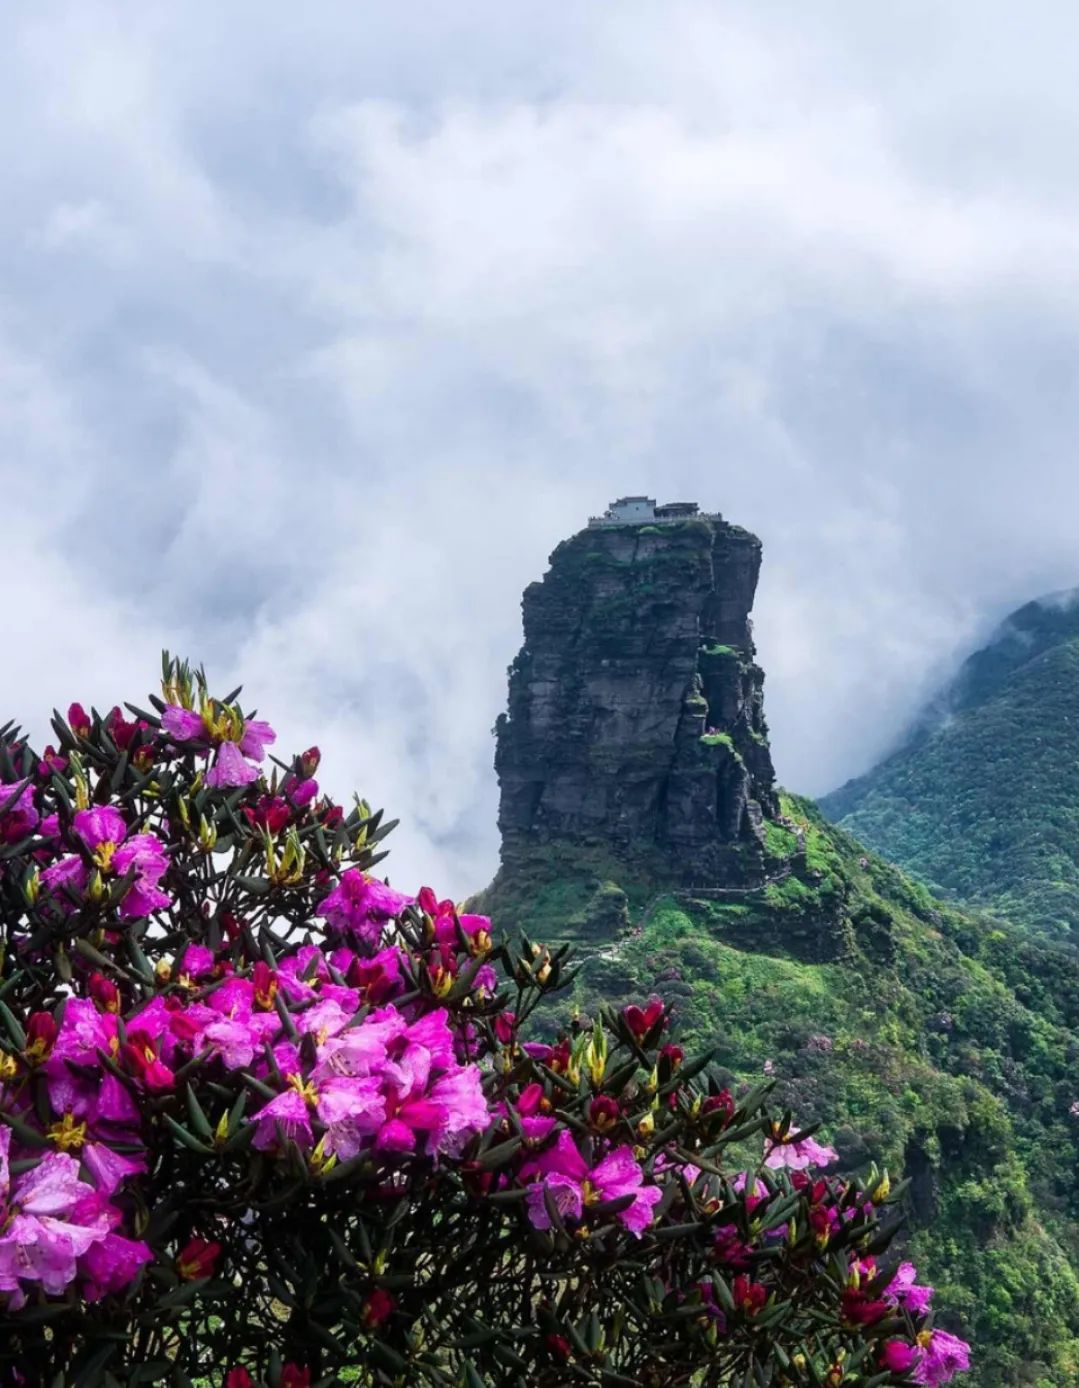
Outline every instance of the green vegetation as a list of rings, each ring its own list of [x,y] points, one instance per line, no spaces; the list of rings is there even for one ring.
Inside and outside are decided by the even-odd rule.
[[[941,1320],[974,1340],[978,1367],[967,1382],[980,1388],[1064,1388],[1079,1381],[1079,1195],[1074,1178],[1077,1120],[1069,1112],[1079,1095],[1079,962],[1005,924],[983,920],[934,900],[927,889],[826,823],[809,802],[784,797],[783,816],[803,830],[804,858],[795,832],[781,822],[765,827],[768,856],[791,869],[760,891],[698,899],[656,876],[656,864],[640,859],[630,866],[570,844],[552,846],[498,879],[483,900],[501,925],[525,925],[535,938],[565,939],[567,919],[582,963],[571,998],[558,1004],[564,1016],[661,993],[694,1041],[712,1046],[734,1082],[774,1073],[779,1099],[804,1121],[819,1119],[850,1168],[874,1159],[910,1179],[911,1252],[937,1286]]]
[[[821,808],[861,840],[926,880],[935,890],[997,912],[1052,938],[1064,939],[1079,929],[1079,605],[1033,603],[1013,616],[991,644],[972,658],[937,705],[946,715],[927,716],[907,743],[874,770],[826,798]]]
[[[770,820],[765,822],[764,827],[765,848],[769,856],[778,859],[786,859],[792,857],[799,848],[799,840],[794,831],[782,824]]]
[[[724,746],[737,756],[737,753],[731,735],[725,732],[710,732],[700,736],[700,741],[703,745],[710,746]]]

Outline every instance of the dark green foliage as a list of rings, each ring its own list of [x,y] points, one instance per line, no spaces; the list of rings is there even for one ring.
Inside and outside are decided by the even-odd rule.
[[[594,896],[624,886],[633,925],[619,935],[593,936],[578,952],[586,958],[571,1005],[587,1017],[603,1002],[640,1001],[656,991],[672,1002],[681,1026],[695,1042],[712,1045],[731,1078],[751,1079],[769,1065],[778,1079],[781,1100],[809,1121],[819,1119],[851,1168],[871,1160],[911,1179],[912,1253],[937,1287],[942,1319],[975,1342],[978,1368],[968,1381],[979,1388],[1064,1388],[1079,1381],[1079,1193],[1075,1188],[1075,1141],[1079,1123],[1068,1111],[1079,1094],[1079,962],[1002,924],[980,920],[934,900],[926,889],[827,824],[807,801],[784,799],[786,824],[799,824],[805,844],[784,823],[767,826],[770,859],[786,864],[763,891],[693,896],[649,879],[647,865],[637,862],[631,872],[563,845],[500,877],[484,903],[511,923],[527,918],[531,933],[554,941],[567,914],[583,924]]]
[[[930,710],[905,745],[871,772],[825,798],[822,809],[856,836],[947,894],[996,911],[1049,937],[1066,938],[1079,928],[1079,605],[1060,602],[1030,604],[1012,616],[993,642],[968,661],[953,685]]]

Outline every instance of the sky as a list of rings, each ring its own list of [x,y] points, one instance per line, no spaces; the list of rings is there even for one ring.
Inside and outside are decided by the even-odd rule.
[[[386,866],[396,884],[463,895],[488,881],[498,858],[491,727],[505,700],[505,669],[520,643],[520,595],[560,540],[622,492],[695,500],[760,534],[766,557],[755,617],[777,772],[790,789],[820,794],[865,768],[893,741],[928,692],[1007,610],[1038,594],[1079,584],[1079,253],[1079,86],[1073,81],[1079,9],[1067,0],[866,3],[862,0],[538,4],[233,1],[40,0],[7,13],[0,66],[0,533],[6,603],[0,710],[41,735],[51,706],[141,698],[154,686],[164,645],[204,663],[219,693],[241,681],[287,752],[320,743],[327,789],[360,793],[402,819]]]

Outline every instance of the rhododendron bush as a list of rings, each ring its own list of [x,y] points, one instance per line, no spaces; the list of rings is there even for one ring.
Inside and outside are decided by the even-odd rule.
[[[0,1376],[17,1384],[439,1384],[941,1384],[967,1365],[966,1345],[932,1325],[931,1290],[888,1251],[896,1197],[883,1176],[832,1175],[834,1152],[768,1109],[766,1088],[731,1094],[672,1040],[667,1009],[655,998],[549,1037],[536,1033],[537,1006],[569,977],[565,954],[528,941],[502,942],[487,919],[461,912],[427,888],[405,897],[373,874],[388,826],[361,801],[346,810],[319,792],[317,749],[279,761],[271,725],[208,693],[203,675],[167,660],[161,698],[101,715],[76,705],[54,720],[55,744],[37,753],[9,726],[0,733]]]

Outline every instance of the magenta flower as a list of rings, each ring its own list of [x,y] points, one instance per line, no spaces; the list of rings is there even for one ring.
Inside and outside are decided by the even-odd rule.
[[[764,1165],[772,1169],[781,1168],[800,1170],[810,1167],[826,1167],[838,1159],[838,1153],[829,1146],[821,1144],[811,1137],[799,1138],[793,1135],[789,1135],[781,1140],[772,1140],[764,1160]]]
[[[171,906],[171,898],[157,886],[169,865],[164,846],[154,834],[144,833],[127,838],[127,826],[121,814],[112,806],[100,806],[75,813],[72,828],[90,853],[97,868],[104,875],[125,876],[134,869],[134,878],[118,905],[118,915],[124,919],[141,918]],[[72,891],[83,892],[87,882],[87,868],[80,857],[70,857],[61,860],[41,874],[41,883],[48,891],[62,898]]]
[[[559,1133],[554,1147],[521,1167],[522,1179],[535,1174],[540,1178],[529,1185],[526,1202],[530,1220],[537,1229],[546,1230],[552,1226],[547,1201],[551,1201],[563,1221],[576,1222],[582,1218],[587,1205],[616,1199],[632,1193],[634,1200],[616,1216],[634,1236],[639,1238],[651,1222],[653,1208],[663,1196],[659,1187],[643,1185],[643,1172],[628,1146],[619,1147],[590,1169],[582,1157],[570,1132],[564,1129]]]
[[[385,1105],[377,1079],[330,1079],[319,1086],[316,1107],[317,1115],[327,1128],[325,1149],[343,1161],[355,1156],[368,1144],[366,1140],[379,1131],[385,1116]]]
[[[255,719],[246,720],[237,742],[222,735],[232,724],[231,714],[215,725],[208,723],[202,714],[174,705],[168,705],[163,712],[161,723],[163,731],[176,742],[218,743],[214,764],[206,775],[206,784],[214,788],[244,787],[257,779],[259,772],[246,758],[261,762],[265,756],[265,747],[276,740],[276,733],[267,722]]]
[[[312,778],[307,778],[299,781],[290,776],[286,780],[283,786],[284,793],[288,800],[296,809],[305,809],[318,794],[318,782]]]
[[[104,1195],[111,1196],[129,1176],[143,1173],[148,1169],[145,1157],[134,1157],[122,1154],[99,1142],[87,1142],[83,1147],[80,1154],[84,1165],[93,1176],[98,1190]]]
[[[143,1267],[154,1259],[150,1246],[141,1241],[132,1241],[109,1230],[100,1241],[91,1245],[79,1261],[79,1271],[83,1279],[83,1295],[88,1302],[95,1302],[110,1294],[121,1290],[134,1280]]]
[[[77,1276],[76,1260],[109,1231],[107,1217],[98,1211],[89,1225],[73,1221],[72,1212],[79,1200],[94,1193],[90,1186],[79,1179],[79,1163],[62,1152],[48,1152],[35,1167],[11,1181],[9,1163],[11,1129],[5,1126],[0,1127],[0,1242],[0,1291],[10,1294],[13,1306],[23,1304],[22,1282],[38,1282],[47,1293],[61,1293]]]
[[[239,744],[240,750],[244,756],[260,762],[265,758],[265,746],[276,742],[276,733],[268,723],[262,720],[250,719],[245,721],[244,728]]]
[[[912,1369],[921,1357],[921,1351],[915,1346],[905,1341],[897,1340],[890,1340],[882,1347],[879,1359],[880,1368],[885,1369],[893,1373],[907,1373]]]
[[[370,947],[378,944],[385,921],[400,914],[415,899],[397,892],[358,869],[352,867],[343,873],[337,885],[321,902],[315,913],[333,927],[351,933]]]
[[[205,737],[207,732],[203,718],[199,713],[174,705],[167,705],[163,712],[161,722],[162,729],[178,742],[194,740]]]
[[[79,856],[71,856],[59,860],[41,873],[40,882],[43,889],[66,911],[71,911],[76,903],[73,899],[81,896],[87,886],[88,876],[86,865]]]
[[[116,873],[122,877],[133,869],[135,877],[119,903],[118,914],[121,918],[141,918],[171,906],[171,898],[157,886],[169,865],[164,846],[155,835],[146,833],[134,836],[122,844],[113,855],[113,866]]]
[[[312,1147],[311,1109],[316,1096],[313,1087],[303,1083],[299,1075],[289,1075],[290,1088],[278,1095],[253,1115],[258,1129],[251,1145],[260,1150],[272,1150],[288,1139],[294,1141],[303,1149]]]
[[[893,1279],[885,1290],[884,1295],[898,1305],[906,1308],[914,1315],[924,1315],[929,1309],[934,1290],[931,1286],[917,1284],[915,1280],[917,1273],[915,1266],[910,1261],[901,1263]]]
[[[19,783],[0,782],[0,841],[13,844],[25,839],[40,822],[40,816],[33,799],[34,792],[32,783],[27,779],[19,789]]]
[[[90,809],[77,811],[73,819],[73,829],[102,868],[109,868],[115,848],[126,838],[127,827],[122,815],[113,806],[96,806]]]
[[[948,1383],[959,1373],[970,1369],[970,1345],[946,1331],[934,1329],[924,1350],[924,1356],[914,1372],[913,1382],[933,1388]]]
[[[206,785],[216,788],[242,787],[256,780],[259,774],[256,768],[246,761],[239,746],[233,742],[225,741],[220,744],[213,765],[206,775]]]
[[[470,1139],[484,1130],[490,1121],[490,1111],[482,1087],[480,1072],[475,1066],[468,1066],[443,1075],[430,1088],[426,1099],[439,1110],[438,1122],[428,1132],[426,1150],[428,1155],[440,1154],[458,1156]]]

